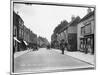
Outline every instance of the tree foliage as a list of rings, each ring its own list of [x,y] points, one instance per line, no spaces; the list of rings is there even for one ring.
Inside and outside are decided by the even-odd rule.
[[[68,22],[66,20],[62,20],[64,21],[61,21],[60,25],[59,23],[57,27],[55,27],[54,32],[55,33],[56,33],[62,28],[67,25],[68,25]]]

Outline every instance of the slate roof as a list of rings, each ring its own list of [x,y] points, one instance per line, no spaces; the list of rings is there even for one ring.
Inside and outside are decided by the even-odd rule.
[[[89,13],[82,18],[79,23],[91,17],[92,16],[94,16],[94,11],[93,11]]]

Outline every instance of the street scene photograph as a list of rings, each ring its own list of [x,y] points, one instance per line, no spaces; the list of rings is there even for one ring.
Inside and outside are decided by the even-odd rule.
[[[95,7],[89,6],[77,6],[64,4],[64,5],[57,4],[39,3],[30,2],[26,2],[22,1],[24,2],[13,2],[12,16],[12,41],[12,51],[11,49],[12,55],[11,54],[12,64],[11,65],[12,73],[36,73],[41,72],[58,71],[65,70],[86,69],[95,69],[95,52],[96,54],[95,47]]]

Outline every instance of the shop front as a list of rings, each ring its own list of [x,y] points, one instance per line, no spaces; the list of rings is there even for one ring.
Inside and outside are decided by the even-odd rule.
[[[87,52],[91,54],[94,54],[94,34],[90,34],[92,35],[88,35],[84,36],[86,37],[86,44]]]
[[[94,54],[94,34],[90,34],[92,35],[87,35],[82,38],[80,38],[80,51],[81,51],[87,54],[87,53]]]

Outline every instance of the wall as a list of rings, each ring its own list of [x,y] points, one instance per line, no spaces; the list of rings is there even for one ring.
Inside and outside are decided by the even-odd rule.
[[[79,51],[80,47],[80,37],[82,37],[81,32],[81,27],[84,26],[82,22],[78,24],[77,27],[77,48]]]
[[[74,26],[69,26],[68,29],[68,33],[77,33],[77,26],[76,25]]]

